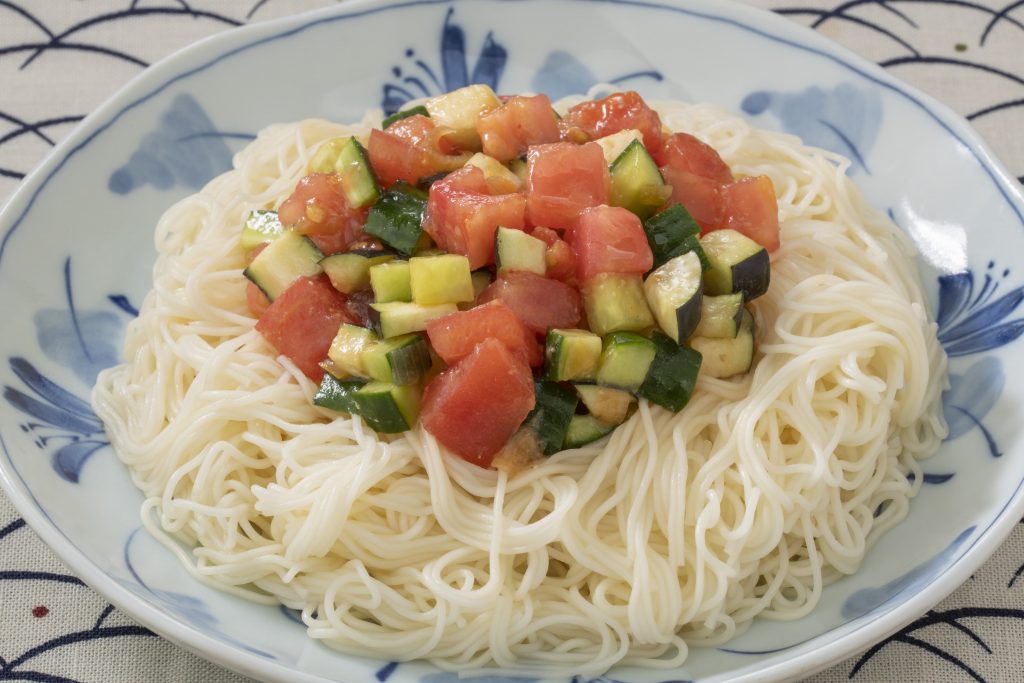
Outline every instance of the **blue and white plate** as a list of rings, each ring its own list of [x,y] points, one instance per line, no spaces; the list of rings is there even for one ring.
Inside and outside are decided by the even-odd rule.
[[[1024,374],[1024,316],[1019,309],[1024,288],[1024,204],[1007,176],[967,124],[940,105],[816,34],[770,14],[713,0],[678,2],[506,0],[376,2],[355,0],[327,11],[245,28],[204,41],[147,70],[91,116],[32,174],[0,215],[0,285],[4,316],[0,361],[4,391],[0,406],[0,483],[27,521],[78,575],[141,623],[214,661],[257,678],[275,681],[447,681],[453,678],[423,663],[398,663],[343,656],[309,640],[300,622],[285,610],[251,604],[203,586],[139,526],[140,497],[108,443],[86,399],[97,372],[118,360],[122,333],[150,285],[153,226],[166,207],[229,167],[232,155],[268,123],[312,117],[357,121],[370,106],[393,110],[407,100],[482,80],[501,92],[544,91],[556,97],[605,81],[652,97],[716,102],[764,127],[785,130],[854,159],[853,175],[874,205],[889,212],[920,246],[922,270],[952,370],[944,409],[952,431],[940,453],[925,463],[925,484],[907,519],[872,548],[860,572],[829,587],[812,616],[790,623],[760,622],[725,647],[695,650],[681,671],[613,670],[607,679],[629,682],[680,680],[776,680],[808,674],[877,641],[929,609],[979,567],[1024,513],[1024,444],[1019,417],[1024,391],[1005,378]]]

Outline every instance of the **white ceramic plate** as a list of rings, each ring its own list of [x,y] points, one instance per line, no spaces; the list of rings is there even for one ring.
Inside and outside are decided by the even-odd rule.
[[[1024,253],[1024,205],[1008,178],[966,123],[943,107],[809,30],[767,13],[712,0],[679,2],[497,0],[381,2],[355,0],[324,12],[254,26],[211,38],[152,67],[94,113],[28,178],[0,216],[0,280],[5,324],[0,346],[5,393],[0,405],[0,482],[23,516],[78,575],[139,621],[207,658],[254,677],[277,681],[446,681],[453,678],[427,665],[345,657],[311,641],[296,618],[285,610],[253,605],[201,586],[138,525],[139,494],[107,443],[86,396],[98,370],[118,360],[123,328],[150,285],[152,227],[165,208],[228,167],[232,153],[269,122],[315,117],[357,121],[365,110],[483,80],[501,92],[544,91],[556,97],[605,81],[655,97],[714,102],[747,115],[755,125],[786,130],[855,159],[854,176],[874,205],[888,211],[921,247],[923,273],[951,362],[951,387],[944,400],[952,435],[938,455],[925,463],[926,483],[908,518],[871,550],[860,572],[829,587],[813,615],[792,623],[760,622],[725,647],[696,650],[681,671],[661,672],[616,669],[608,677],[618,681],[775,680],[808,674],[882,638],[934,605],[981,565],[1024,512],[1024,455],[1018,414],[1024,391],[1004,379],[1024,372],[1019,312],[1024,280],[1012,255]]]

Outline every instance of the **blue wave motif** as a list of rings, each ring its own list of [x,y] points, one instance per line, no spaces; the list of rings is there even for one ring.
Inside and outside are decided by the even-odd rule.
[[[975,529],[974,525],[963,531],[944,549],[932,558],[921,563],[903,575],[879,587],[858,590],[846,599],[841,608],[841,615],[846,619],[851,620],[864,615],[880,607],[900,594],[906,592],[915,592],[935,578],[936,574],[944,569],[959,547],[968,539]]]
[[[871,147],[876,140],[882,117],[882,99],[877,92],[859,88],[851,84],[842,84],[830,89],[813,86],[797,92],[757,91],[747,95],[740,105],[747,114],[758,115],[769,111],[779,119],[785,131],[798,135],[805,143],[830,150],[850,158],[853,163],[852,170],[860,169],[870,174],[867,158]]]
[[[175,97],[160,119],[158,129],[145,135],[127,163],[112,173],[108,181],[108,187],[112,192],[123,195],[145,185],[151,185],[160,190],[168,190],[179,184],[193,190],[198,190],[214,177],[231,169],[232,152],[225,142],[225,138],[254,139],[252,134],[218,131],[197,100],[189,94],[182,94]]]

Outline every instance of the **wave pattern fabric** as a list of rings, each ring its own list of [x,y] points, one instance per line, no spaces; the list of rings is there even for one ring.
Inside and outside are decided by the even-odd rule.
[[[43,3],[17,0],[0,4],[0,197],[7,197],[30,170],[78,121],[141,69],[179,47],[233,26],[333,4],[328,0],[63,0]],[[949,104],[972,121],[1015,176],[1024,179],[1024,56],[1024,5],[1009,0],[949,1],[800,1],[756,0],[749,3],[770,9],[822,32]],[[198,659],[137,626],[67,572],[0,496],[0,680],[83,681],[238,681],[244,679]],[[817,681],[861,680],[996,681],[1019,679],[1024,659],[1024,526],[1019,526],[993,559],[955,594],[891,638],[813,678]],[[853,145],[871,144],[870,108],[853,111],[839,131],[815,128],[814,108],[842,106],[844,93],[764,93],[743,103],[748,115],[774,114],[784,127],[818,145],[846,141]],[[146,165],[129,165],[119,183],[159,182],[160,175],[146,175]],[[800,107],[786,106],[801,96]]]

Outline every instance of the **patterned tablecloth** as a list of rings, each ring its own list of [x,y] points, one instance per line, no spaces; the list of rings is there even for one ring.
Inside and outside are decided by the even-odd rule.
[[[0,0],[0,202],[12,193],[26,174],[87,114],[145,66],[194,41],[233,26],[329,5],[327,0]],[[1024,0],[746,0],[814,28],[952,106],[972,122],[1016,178],[1024,182]],[[118,683],[141,681],[242,681],[241,677],[205,662],[135,624],[71,574],[25,524],[0,493],[0,681],[100,681]],[[1019,525],[994,557],[953,595],[893,637],[814,677],[813,681],[1024,681],[1024,526]]]

